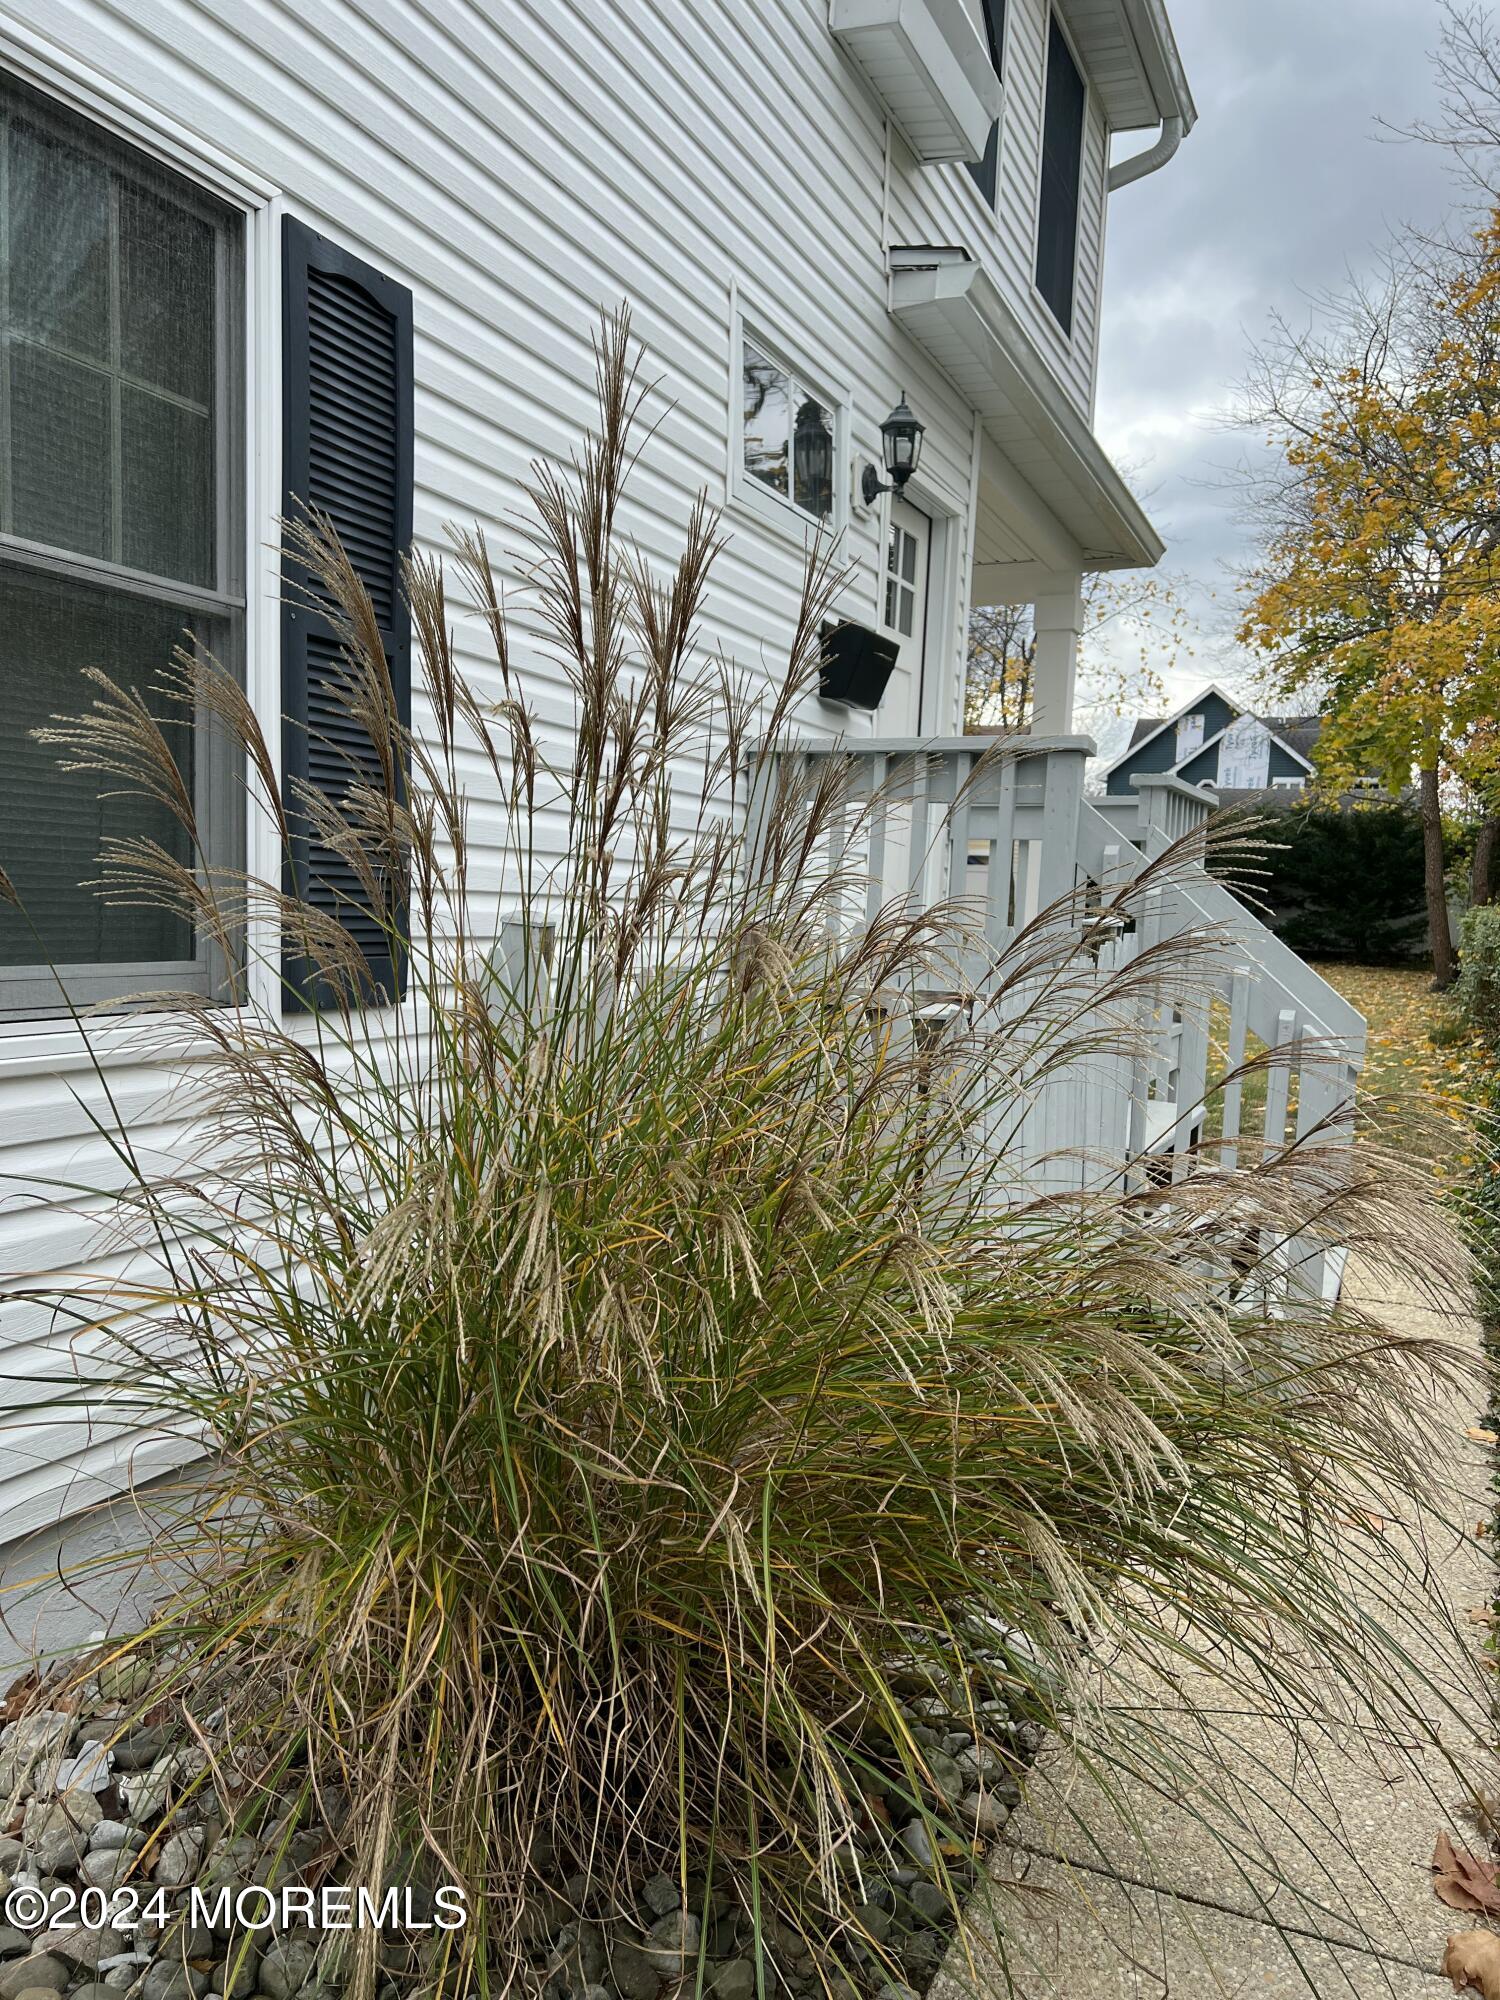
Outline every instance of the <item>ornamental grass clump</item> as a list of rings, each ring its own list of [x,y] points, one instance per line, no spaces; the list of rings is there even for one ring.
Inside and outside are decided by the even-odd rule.
[[[1233,1652],[1294,1694],[1311,1652],[1374,1700],[1383,1656],[1346,1594],[1350,1482],[1412,1479],[1410,1412],[1452,1356],[1263,1281],[1280,1247],[1313,1226],[1421,1277],[1443,1261],[1442,1239],[1391,1173],[1324,1134],[1163,1185],[1075,1173],[1069,1192],[1042,1193],[1020,1172],[1016,1133],[1046,1080],[1129,1049],[1150,1007],[1183,1000],[1215,938],[1182,934],[1104,972],[1100,948],[1195,856],[1170,855],[1115,897],[1064,899],[994,953],[963,902],[863,912],[860,798],[836,758],[810,779],[788,751],[841,575],[826,548],[811,556],[785,674],[773,685],[703,651],[698,630],[724,534],[707,504],[694,508],[669,573],[624,541],[617,521],[645,397],[620,319],[599,340],[600,425],[566,471],[538,465],[508,592],[482,532],[408,562],[418,720],[401,723],[365,588],[326,521],[286,529],[342,648],[344,708],[379,753],[340,797],[280,792],[277,754],[229,673],[186,652],[164,673],[164,692],[241,743],[254,809],[289,847],[300,827],[342,859],[347,906],[305,882],[185,868],[156,845],[120,840],[103,857],[103,895],[180,909],[229,967],[225,1000],[173,996],[157,1030],[196,1133],[191,1163],[164,1168],[113,1118],[115,1272],[32,1284],[73,1330],[81,1399],[212,1453],[204,1484],[160,1547],[166,1595],[133,1650],[191,1702],[223,1771],[323,1813],[347,1880],[459,1882],[474,1914],[419,1966],[426,1991],[502,1993],[548,1976],[537,1946],[562,1908],[630,1928],[648,1878],[678,1885],[674,1939],[636,1937],[650,1967],[705,1986],[729,1949],[752,1957],[760,1993],[899,1974],[872,1915],[871,1887],[914,1865],[956,1909],[1035,1730],[1099,1700],[1087,1660]],[[188,798],[146,704],[96,674],[92,712],[49,732],[66,761],[169,799],[201,853]],[[405,983],[399,1006],[366,990],[354,913],[375,912]],[[1108,1755],[1159,1775],[1169,1754],[1144,1718]],[[388,1974],[367,1932],[347,1968],[361,1995]],[[538,713],[536,661],[569,698]],[[974,1741],[961,1787],[942,1730]]]

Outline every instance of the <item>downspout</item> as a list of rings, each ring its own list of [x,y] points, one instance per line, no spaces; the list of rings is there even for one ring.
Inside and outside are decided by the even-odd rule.
[[[1168,163],[1175,154],[1184,135],[1184,119],[1176,114],[1163,117],[1159,136],[1150,147],[1111,165],[1108,171],[1107,186],[1110,193],[1152,173]]]

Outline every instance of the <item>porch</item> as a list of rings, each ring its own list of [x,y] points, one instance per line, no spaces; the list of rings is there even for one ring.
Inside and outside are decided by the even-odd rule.
[[[1079,941],[1071,978],[1116,994],[1128,983],[1134,996],[1130,1037],[1038,1083],[1012,1146],[1022,1181],[1032,1190],[1060,1193],[1111,1184],[1168,1186],[1195,1172],[1226,1171],[1315,1137],[1321,1147],[1353,1142],[1352,1105],[1366,1037],[1363,1017],[1206,867],[1204,829],[1217,801],[1172,776],[1139,780],[1136,799],[1089,799],[1083,790],[1090,738],[1022,735],[874,739],[782,753],[781,782],[813,787],[828,759],[845,760],[849,811],[826,864],[846,867],[856,883],[840,920],[852,932],[897,898],[914,910],[958,900],[976,936],[969,961],[946,972],[919,1001],[928,1028],[992,997],[1011,948],[1039,925],[1071,927]],[[1287,1244],[1280,1266],[1323,1294],[1336,1290],[1343,1263],[1337,1246]],[[1188,980],[1153,971],[1171,940],[1178,939],[1192,969]]]

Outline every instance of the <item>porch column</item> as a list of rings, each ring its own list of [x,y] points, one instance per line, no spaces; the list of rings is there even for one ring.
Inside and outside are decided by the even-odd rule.
[[[1051,587],[1038,593],[1034,601],[1035,656],[1034,661],[1032,734],[1045,736],[1072,734],[1078,648],[1083,627],[1082,580],[1080,574],[1053,578]]]

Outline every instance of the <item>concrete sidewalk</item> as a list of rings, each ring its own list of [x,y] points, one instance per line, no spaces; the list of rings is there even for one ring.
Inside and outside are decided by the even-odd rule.
[[[1274,1712],[1228,1675],[1178,1677],[1181,1707],[1163,1707],[1159,1681],[1141,1679],[1138,1697],[1174,1723],[1174,1769],[1156,1785],[1110,1778],[1055,1742],[1044,1747],[1026,1797],[994,1859],[995,1911],[1004,1939],[981,1917],[974,1966],[951,1953],[931,2000],[1014,1995],[1016,2000],[1292,2000],[1292,1996],[1453,2000],[1450,1982],[1438,1974],[1447,1935],[1481,1923],[1438,1902],[1428,1865],[1439,1830],[1481,1853],[1485,1843],[1461,1809],[1473,1786],[1496,1798],[1489,1682],[1476,1660],[1483,1631],[1467,1617],[1494,1593],[1493,1560],[1472,1529],[1491,1509],[1486,1449],[1463,1435],[1477,1414],[1465,1405],[1451,1410],[1451,1458],[1443,1463],[1451,1505],[1441,1525],[1393,1507],[1375,1547],[1417,1558],[1427,1584],[1408,1594],[1400,1625],[1407,1655],[1391,1720]],[[1389,1324],[1419,1328],[1431,1316],[1412,1299],[1377,1300],[1368,1276],[1351,1268],[1348,1283]],[[1403,1727],[1398,1709],[1427,1723]]]

